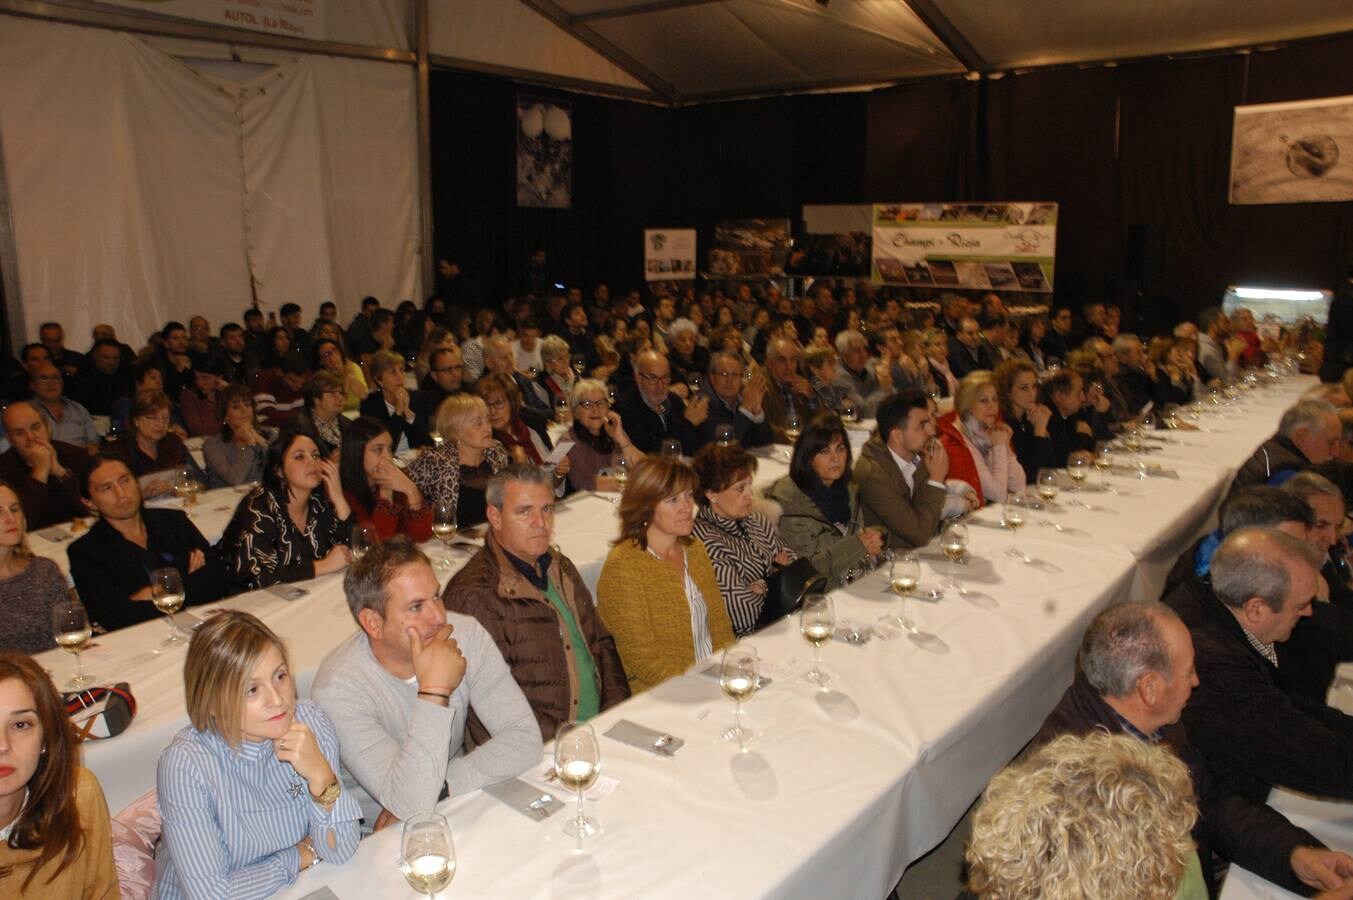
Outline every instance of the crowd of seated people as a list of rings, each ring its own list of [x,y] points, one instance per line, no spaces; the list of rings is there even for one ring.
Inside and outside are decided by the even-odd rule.
[[[886,552],[926,545],[946,521],[1016,492],[1159,407],[1186,405],[1265,360],[1248,337],[1253,321],[1212,310],[1144,346],[1103,303],[1013,320],[998,297],[943,296],[938,312],[873,295],[870,287],[820,284],[798,302],[742,284],[738,290],[655,295],[519,297],[473,314],[440,298],[390,311],[368,297],[345,328],[330,302],[307,330],[294,303],[269,325],[257,309],[213,332],[203,316],[166,324],[139,355],[101,325],[87,355],[66,349],[61,327],[48,322],[8,383],[0,471],[0,602],[14,625],[0,636],[0,650],[34,654],[50,647],[50,607],[70,593],[58,569],[29,549],[28,532],[93,514],[97,522],[68,546],[72,582],[99,628],[112,630],[155,618],[149,572],[179,568],[190,606],[285,582],[341,573],[357,631],[320,666],[310,702],[297,698],[284,646],[265,624],[244,613],[219,614],[194,633],[184,685],[192,722],[165,751],[158,776],[166,853],[159,871],[159,896],[269,895],[314,863],[343,861],[364,832],[430,809],[439,799],[524,773],[562,722],[586,719],[707,659],[771,621],[766,599],[776,572],[798,561],[838,584]],[[1232,579],[1179,602],[1177,619],[1152,607],[1142,619],[1180,645],[1175,621],[1200,630],[1198,672],[1212,672],[1205,651],[1235,665],[1237,628],[1270,665],[1285,641],[1318,648],[1301,688],[1353,655],[1353,620],[1324,615],[1313,637],[1266,587],[1250,597]],[[1296,403],[1237,484],[1290,479],[1317,523],[1343,513],[1329,493],[1346,473],[1300,474],[1342,458],[1347,396],[1342,389]],[[1264,767],[1282,751],[1215,728],[1234,698],[1202,697],[1195,743],[1247,804],[1266,783],[1336,794],[1337,763]],[[555,502],[572,492],[621,489],[618,531],[592,594],[553,542]],[[145,504],[172,491],[180,469],[209,487],[238,487],[238,506],[215,546],[179,511]],[[486,528],[486,543],[443,589],[421,544],[443,516]],[[1289,840],[1290,858],[1268,865],[1269,877],[1328,887],[1353,871],[1353,861],[1301,853]],[[1212,543],[1213,578],[1239,550],[1291,569],[1313,554],[1243,531]],[[294,774],[307,790],[257,824],[227,805]],[[1353,597],[1337,536],[1322,533],[1327,597]],[[773,442],[791,443],[788,473],[757,493],[751,481]],[[1297,722],[1324,741],[1348,741],[1342,721],[1302,705]],[[92,807],[98,783],[71,767],[63,803]],[[95,814],[80,841],[55,848],[66,860],[101,851]],[[1183,704],[1177,693],[1141,720],[1154,731],[1178,721]],[[377,544],[358,559],[347,544],[359,524],[373,531]],[[13,680],[33,697],[42,689],[0,665],[0,707]],[[849,433],[859,419],[873,419],[873,432],[857,454]],[[1090,682],[1110,706],[1131,685]],[[105,876],[101,857],[78,870],[91,886]],[[37,873],[53,858],[26,833]],[[1270,677],[1265,691],[1296,691],[1293,683]],[[1171,878],[1194,877],[1175,854]],[[231,774],[241,757],[259,761],[248,773]],[[1195,785],[1204,822],[1213,801]]]

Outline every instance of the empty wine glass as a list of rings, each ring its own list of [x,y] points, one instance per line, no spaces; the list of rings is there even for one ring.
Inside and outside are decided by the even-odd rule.
[[[682,448],[680,442],[672,438],[667,438],[662,441],[660,452],[662,456],[675,459],[680,458],[682,454]]]
[[[594,730],[587,723],[567,722],[560,726],[555,740],[554,765],[558,780],[564,787],[577,791],[577,815],[563,823],[563,831],[567,834],[580,839],[596,833],[600,828],[597,820],[584,815],[584,791],[596,781],[601,765],[599,745]]]
[[[83,690],[99,681],[97,676],[89,675],[84,672],[82,663],[81,652],[89,642],[92,636],[92,630],[85,607],[78,599],[55,603],[52,608],[53,635],[56,643],[61,649],[74,654],[76,658],[76,671],[65,687]]]
[[[448,554],[452,540],[457,532],[457,525],[456,504],[444,500],[434,504],[432,531],[434,535],[442,544],[442,551],[439,555],[435,564],[438,569],[445,570],[450,568],[451,564]]]
[[[561,394],[554,399],[553,404],[555,415],[555,420],[562,424],[570,424],[572,417],[567,397]]]
[[[950,580],[951,586],[957,594],[962,592],[958,576],[958,566],[961,560],[966,556],[968,545],[968,531],[965,525],[958,522],[951,522],[945,526],[941,533],[940,540],[941,549],[950,563]]]
[[[804,596],[800,613],[800,632],[814,647],[813,667],[805,677],[810,681],[820,686],[825,686],[830,677],[820,666],[821,647],[834,636],[836,624],[833,600],[829,595],[818,593],[811,593]]]
[[[408,883],[414,890],[434,898],[437,891],[445,889],[452,882],[457,866],[457,862],[449,824],[443,816],[435,813],[419,813],[404,821],[401,840],[401,870]]]
[[[349,546],[353,556],[354,560],[360,560],[378,541],[378,537],[373,527],[367,524],[354,524],[350,535]]]
[[[894,557],[890,565],[890,588],[899,598],[899,609],[894,621],[913,635],[917,630],[907,614],[906,598],[914,594],[919,586],[921,570],[918,557],[913,552],[906,552]]]
[[[162,646],[173,646],[187,642],[190,636],[177,625],[175,615],[184,605],[186,594],[181,574],[175,567],[165,567],[153,570],[150,574],[150,584],[152,595],[152,601],[156,609],[168,616],[170,625],[169,635],[162,642]]]
[[[741,711],[743,701],[748,700],[756,693],[759,685],[759,659],[756,649],[750,645],[732,645],[724,652],[720,667],[720,687],[724,694],[735,701],[735,714],[734,725],[722,733],[725,741],[735,741],[741,746],[753,737],[753,732],[742,724]]]
[[[1015,545],[1015,536],[1018,530],[1026,523],[1028,510],[1027,500],[1024,494],[1019,492],[1015,492],[1008,495],[1003,505],[1003,519],[1005,527],[1011,531],[1011,548],[1005,552],[1007,556],[1020,558],[1027,561],[1028,557]]]
[[[715,431],[715,437],[716,443],[720,446],[732,446],[736,441],[736,433],[734,427],[730,424],[720,424]]]

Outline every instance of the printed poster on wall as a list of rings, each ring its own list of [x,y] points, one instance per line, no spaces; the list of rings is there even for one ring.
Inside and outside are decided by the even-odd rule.
[[[1314,100],[1234,107],[1230,202],[1236,205],[1314,202],[1333,202],[1353,200],[1353,95]]]
[[[796,233],[786,268],[786,274],[819,277],[869,278],[872,256],[872,206],[865,204],[830,204],[826,205],[804,205],[803,210],[803,230]]]
[[[940,289],[963,289],[1034,292],[1052,292],[1058,204],[1050,202],[1002,202],[998,203],[948,203],[876,204],[873,208],[873,280],[878,283]]]
[[[323,40],[327,37],[325,0],[102,0],[102,2],[167,16],[206,22],[220,26],[241,28],[314,40]]]
[[[518,130],[517,135],[517,205],[522,207],[571,209],[572,157],[571,104],[519,94],[517,101]]]
[[[644,229],[645,277],[647,281],[687,280],[696,278],[696,229]]]
[[[710,251],[709,270],[712,275],[733,278],[750,278],[783,275],[791,244],[790,219],[743,219],[722,221],[715,225],[714,246]]]

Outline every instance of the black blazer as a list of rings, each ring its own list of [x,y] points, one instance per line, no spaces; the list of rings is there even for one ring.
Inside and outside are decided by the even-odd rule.
[[[375,388],[361,402],[359,409],[361,415],[378,419],[392,435],[392,449],[398,449],[401,437],[407,438],[410,447],[421,446],[430,443],[430,439],[420,440],[417,415],[412,423],[400,416],[387,411],[387,404],[380,388]],[[410,410],[414,411],[413,396],[410,400]],[[426,433],[426,424],[421,429]]]
[[[92,619],[110,631],[162,616],[150,601],[129,601],[130,595],[148,586],[150,570],[167,566],[178,569],[183,579],[187,606],[220,600],[229,593],[229,583],[222,560],[185,513],[176,509],[143,508],[141,514],[147,530],[147,548],[143,549],[127,540],[104,519],[98,519],[88,532],[68,546],[68,558],[74,584]],[[189,555],[194,550],[202,551],[207,561],[196,572],[189,573]]]
[[[624,429],[636,447],[648,454],[660,451],[664,439],[670,437],[679,441],[685,455],[693,455],[705,442],[701,427],[693,426],[684,416],[685,409],[683,399],[670,393],[667,398],[667,412],[665,419],[649,407],[643,400],[637,386],[619,396],[616,409],[621,418]]]

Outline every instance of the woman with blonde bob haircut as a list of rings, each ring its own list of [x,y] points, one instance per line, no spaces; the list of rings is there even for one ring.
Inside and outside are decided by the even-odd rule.
[[[947,451],[950,461],[949,479],[962,479],[972,486],[974,491],[988,502],[1003,502],[1009,494],[1024,491],[1027,485],[1025,473],[1015,453],[1012,442],[1013,430],[1002,419],[996,381],[991,370],[978,370],[969,373],[961,380],[955,393],[953,410],[941,417],[938,423],[939,438]]]
[[[1190,832],[1197,817],[1192,781],[1185,765],[1165,747],[1127,736],[1097,732],[1084,736],[1064,735],[993,777],[975,813],[966,858],[969,868],[968,890],[983,900],[1166,900],[1207,896],[1202,870]]]
[[[424,450],[408,468],[408,474],[428,502],[433,505],[448,503],[455,509],[458,525],[478,524],[486,520],[485,492],[489,478],[510,463],[511,457],[501,443],[494,438],[485,400],[473,395],[459,394],[447,397],[437,409],[434,427],[444,440],[441,444]]]
[[[298,701],[285,648],[278,637],[256,617],[244,612],[226,609],[210,619],[193,633],[184,666],[186,703],[191,725],[178,733],[160,757],[157,774],[158,801],[163,818],[163,848],[157,859],[156,896],[162,900],[181,898],[260,898],[272,895],[319,861],[343,863],[355,852],[360,835],[361,812],[355,799],[343,792],[339,778],[339,748],[334,728],[322,709],[309,701]]]
[[[597,583],[598,610],[614,638],[633,693],[639,693],[681,673],[734,641],[733,630],[710,558],[701,540],[691,537],[695,515],[694,491],[699,481],[691,467],[673,458],[650,456],[637,463],[620,502],[621,532],[606,560]]]

